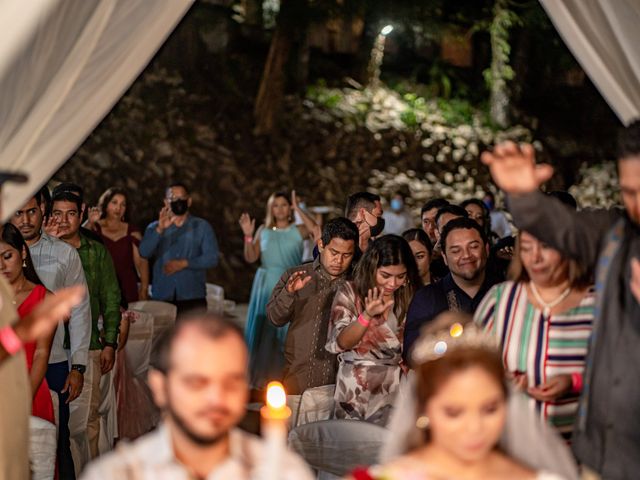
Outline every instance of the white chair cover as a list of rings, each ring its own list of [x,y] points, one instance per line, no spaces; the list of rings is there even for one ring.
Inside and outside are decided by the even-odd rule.
[[[117,405],[114,378],[114,370],[112,369],[108,374],[102,375],[100,383],[101,397],[101,403],[99,407],[100,423],[100,432],[98,448],[101,455],[108,452],[113,449],[115,440],[118,436]]]
[[[94,373],[93,362],[89,361],[84,376],[83,388],[79,397],[69,403],[70,415],[69,420],[70,442],[71,451],[75,467],[76,472],[80,472],[90,459],[90,452],[87,433],[87,428],[90,402],[92,390],[92,380]]]
[[[177,313],[177,308],[175,305],[165,302],[151,300],[149,301],[143,301],[133,302],[129,304],[129,309],[149,313],[152,315],[154,320],[152,350],[155,346],[159,337],[167,330],[175,324]]]
[[[334,400],[335,384],[311,388],[304,391],[299,401],[297,410],[294,412],[295,418],[295,427],[309,423],[332,419],[334,409]]]
[[[224,288],[221,286],[209,283],[206,283],[206,292],[207,310],[216,314],[221,315],[224,313]]]
[[[135,321],[131,320],[128,339],[124,349],[132,374],[137,377],[145,378],[148,371],[154,333],[154,315],[149,312],[129,309],[135,312],[136,316]]]
[[[30,466],[32,473],[31,480],[50,480],[54,478],[56,461],[57,435],[57,431],[55,425],[39,417],[30,416],[29,423],[29,442],[30,440],[29,451]]]
[[[318,478],[333,478],[325,474],[344,476],[358,466],[368,466],[376,463],[380,449],[386,440],[389,432],[385,428],[368,422],[353,420],[329,420],[311,423],[294,428],[289,435],[289,444],[292,449],[303,457],[313,469],[324,475]]]
[[[52,401],[56,428],[56,438],[57,438],[59,430],[59,399],[58,394],[56,391],[49,389],[51,390],[49,390]]]

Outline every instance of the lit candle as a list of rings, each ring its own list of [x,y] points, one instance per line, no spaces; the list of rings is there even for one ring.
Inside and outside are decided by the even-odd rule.
[[[286,404],[286,394],[283,385],[279,382],[269,382],[267,387],[266,404],[261,410],[261,416],[262,420],[261,425],[262,433],[266,446],[265,451],[264,480],[278,480],[283,469],[281,465],[287,443],[287,422],[292,412]]]

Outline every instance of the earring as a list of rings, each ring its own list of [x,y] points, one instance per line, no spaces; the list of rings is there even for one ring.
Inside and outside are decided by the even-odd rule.
[[[416,427],[421,430],[426,430],[429,426],[430,422],[429,418],[425,415],[422,415],[416,419]]]
[[[24,268],[26,268],[27,267],[26,260],[27,259],[23,259],[22,266]]]

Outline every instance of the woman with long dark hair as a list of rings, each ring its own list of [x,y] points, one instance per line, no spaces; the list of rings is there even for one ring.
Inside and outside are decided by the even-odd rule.
[[[337,292],[333,305],[326,349],[338,355],[339,364],[336,382],[335,399],[335,417],[362,420],[380,424],[386,424],[399,384],[401,369],[400,365],[404,326],[407,310],[415,290],[421,283],[413,254],[407,242],[401,236],[387,235],[377,239],[372,243],[356,266],[353,281],[347,283]]]
[[[43,301],[48,292],[40,280],[34,268],[28,248],[19,230],[11,224],[6,224],[2,227],[2,233],[0,237],[0,269],[13,288],[15,296],[14,303],[17,307],[19,317],[23,318],[31,312],[36,305]],[[55,331],[52,331],[49,335],[36,341],[24,345],[33,397],[32,406],[32,414],[55,424],[53,405],[48,386],[45,378],[51,345]],[[12,388],[9,384],[4,388]]]
[[[582,386],[582,379],[594,316],[595,298],[589,273],[575,260],[548,246],[523,230],[519,235],[509,274],[511,280],[494,286],[486,295],[475,313],[475,321],[501,341],[503,364],[516,386],[527,393],[529,409],[557,428],[566,439],[570,439]]]
[[[128,196],[124,189],[112,186],[101,195],[97,206],[90,209],[87,227],[96,232],[102,239],[113,259],[115,268],[123,299],[123,307],[129,303],[148,299],[149,272],[147,260],[140,256],[138,248],[141,240],[141,232],[129,222],[129,207]]]
[[[405,231],[402,235],[404,239],[408,242],[413,253],[421,280],[423,285],[429,285],[431,282],[431,276],[430,267],[433,250],[433,246],[427,234],[421,229],[414,228]]]

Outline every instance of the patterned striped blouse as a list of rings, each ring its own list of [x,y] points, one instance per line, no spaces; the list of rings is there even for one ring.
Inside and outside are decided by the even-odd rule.
[[[522,372],[526,374],[528,387],[541,385],[554,376],[564,374],[583,373],[590,335],[592,330],[595,296],[592,290],[588,292],[578,306],[560,313],[545,318],[541,310],[528,301],[526,284],[507,281],[495,286],[489,291],[476,311],[473,321],[484,326],[486,330],[499,337],[502,348],[502,355],[505,368],[509,373]],[[556,427],[565,438],[570,438],[578,405],[578,395],[571,393],[556,401],[542,402],[530,398],[529,405],[544,419]]]

